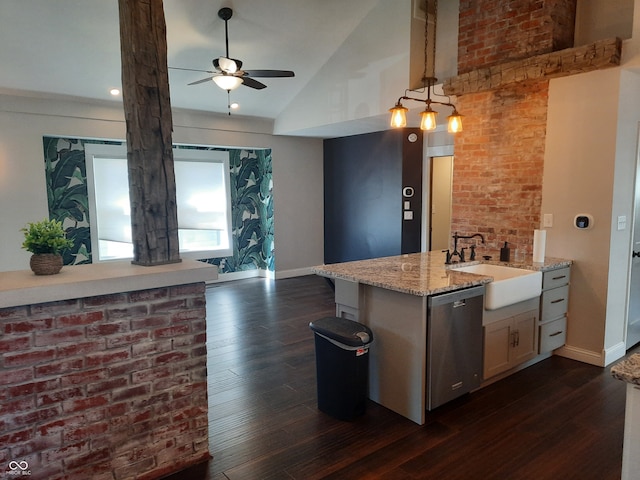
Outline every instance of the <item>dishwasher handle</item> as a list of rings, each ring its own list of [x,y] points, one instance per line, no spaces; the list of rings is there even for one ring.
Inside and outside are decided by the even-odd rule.
[[[437,295],[429,296],[428,304],[431,307],[447,304],[454,304],[454,307],[464,306],[468,299],[484,295],[485,289],[484,285],[457,290]]]

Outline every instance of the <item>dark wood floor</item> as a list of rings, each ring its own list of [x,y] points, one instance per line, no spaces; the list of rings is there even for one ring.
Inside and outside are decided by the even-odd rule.
[[[333,292],[322,278],[311,276],[274,281],[259,279],[219,284],[207,290],[208,323],[210,450],[213,460],[171,476],[171,480],[332,479],[620,479],[625,399],[625,383],[612,378],[608,368],[603,369],[555,356],[472,394],[429,412],[426,425],[420,426],[370,401],[365,415],[352,422],[337,421],[316,409],[314,337],[308,326],[309,321],[334,313]]]

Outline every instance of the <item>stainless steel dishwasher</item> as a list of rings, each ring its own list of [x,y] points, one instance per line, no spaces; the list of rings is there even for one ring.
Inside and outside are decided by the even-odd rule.
[[[480,386],[482,378],[483,348],[483,329],[482,322],[484,286],[479,286],[438,295],[431,296],[428,301],[427,336],[427,392],[427,410],[431,410]]]

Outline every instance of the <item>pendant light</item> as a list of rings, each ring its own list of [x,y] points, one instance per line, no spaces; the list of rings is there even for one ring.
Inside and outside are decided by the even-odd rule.
[[[437,126],[437,112],[430,107],[433,104],[445,106],[452,108],[452,113],[448,117],[448,132],[453,133],[457,133],[462,131],[462,116],[457,111],[455,105],[451,103],[448,96],[434,93],[436,95],[447,98],[447,102],[438,101],[431,99],[431,92],[437,80],[435,76],[436,29],[437,17],[437,0],[432,0],[434,9],[432,60],[432,71],[428,74],[428,23],[428,7],[431,2],[428,0],[425,4],[425,27],[424,58],[423,87],[421,91],[411,90],[405,90],[405,95],[400,97],[394,107],[389,110],[391,114],[391,119],[390,126],[396,128],[401,128],[407,126],[406,112],[409,110],[401,104],[403,100],[410,100],[425,103],[425,110],[420,114],[421,118],[420,126],[421,130],[427,131],[434,130]],[[406,94],[409,92],[414,92],[423,93],[426,91],[427,99],[411,97]]]
[[[436,118],[438,113],[431,109],[430,105],[427,105],[424,111],[420,114],[421,116],[420,129],[427,131],[433,130],[436,128],[437,122]]]
[[[391,113],[391,121],[390,126],[396,128],[401,128],[405,127],[407,123],[406,112],[409,110],[401,104],[399,99],[397,103],[393,108],[389,110]]]
[[[462,131],[462,116],[457,111],[454,106],[452,114],[448,118],[448,133],[457,133]]]

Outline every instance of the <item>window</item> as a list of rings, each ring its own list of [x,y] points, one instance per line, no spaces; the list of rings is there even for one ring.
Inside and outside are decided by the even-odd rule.
[[[179,241],[181,257],[199,259],[232,255],[229,165],[229,154],[225,151],[174,149],[174,168],[176,180],[176,193]],[[95,261],[132,258],[133,252],[126,146],[101,145],[87,144],[85,152],[89,200],[92,252]]]

